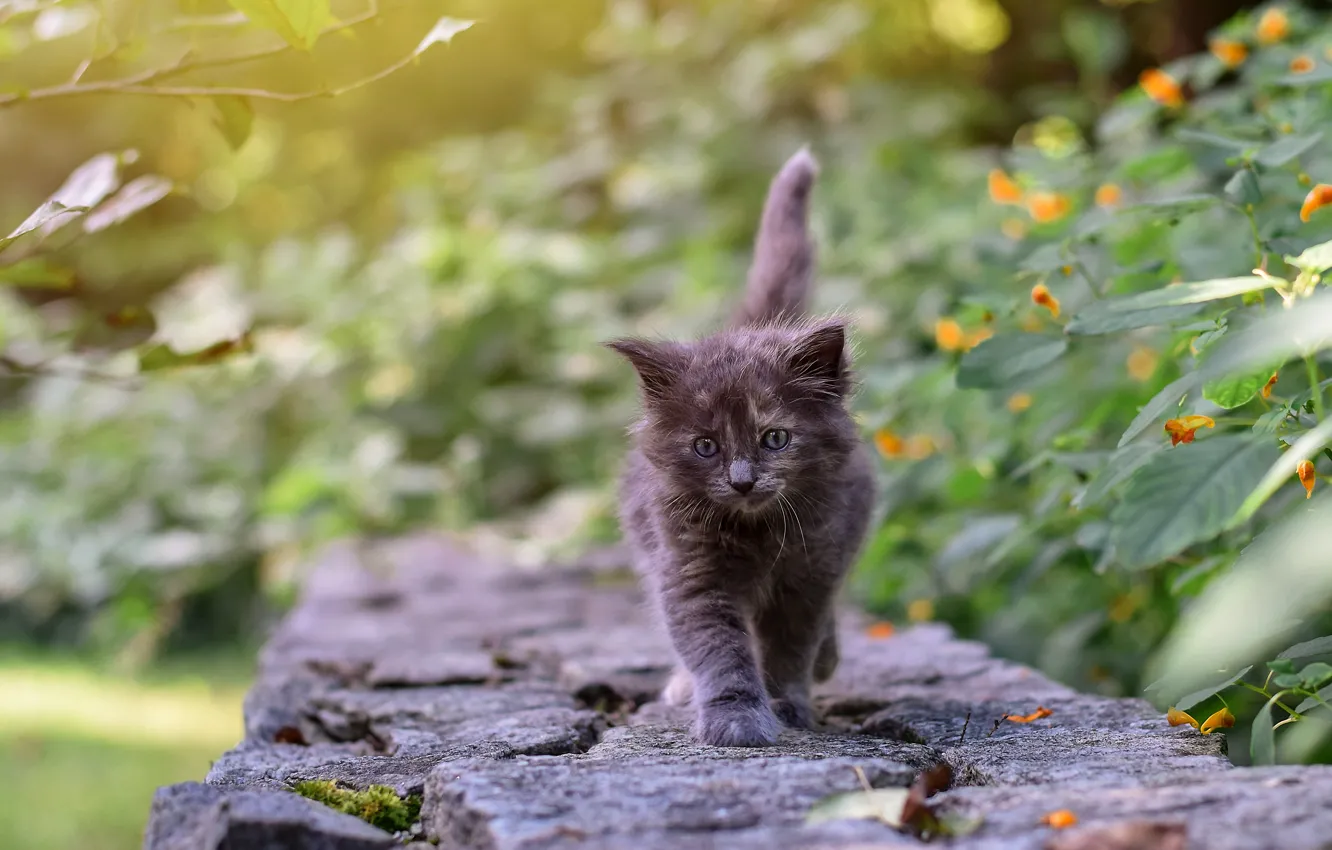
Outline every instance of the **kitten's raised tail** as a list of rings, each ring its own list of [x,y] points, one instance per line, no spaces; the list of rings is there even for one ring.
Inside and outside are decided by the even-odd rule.
[[[819,171],[818,162],[805,146],[789,159],[772,180],[767,196],[755,242],[754,254],[742,303],[733,318],[736,325],[758,324],[798,318],[804,314],[812,279],[815,251],[808,225],[809,196]]]

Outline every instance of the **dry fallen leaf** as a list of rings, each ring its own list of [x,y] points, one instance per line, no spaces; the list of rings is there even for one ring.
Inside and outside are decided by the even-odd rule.
[[[1067,809],[1061,809],[1047,813],[1041,818],[1040,823],[1056,829],[1064,829],[1076,825],[1078,821],[1077,815]]]
[[[1010,715],[1005,715],[1003,719],[1016,723],[1030,723],[1050,716],[1054,713],[1049,709],[1043,706],[1039,706],[1036,710],[1030,714],[1024,716]]]
[[[895,628],[893,624],[882,620],[871,625],[866,630],[866,635],[872,639],[885,639],[891,637],[895,634]]]

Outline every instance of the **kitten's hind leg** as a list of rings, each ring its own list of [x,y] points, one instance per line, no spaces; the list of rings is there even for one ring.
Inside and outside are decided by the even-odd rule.
[[[816,683],[824,683],[833,677],[840,662],[840,654],[834,617],[829,616],[815,660],[813,672],[813,678]]]
[[[689,705],[693,697],[693,679],[687,670],[682,667],[677,667],[672,674],[662,693],[662,699],[666,704],[679,707]]]

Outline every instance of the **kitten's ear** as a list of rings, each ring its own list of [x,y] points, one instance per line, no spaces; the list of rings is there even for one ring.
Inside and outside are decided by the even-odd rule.
[[[845,396],[850,386],[850,373],[846,347],[844,322],[831,320],[816,325],[806,331],[795,341],[788,360],[790,372],[795,380],[809,384],[820,392],[838,397]]]
[[[683,356],[678,344],[662,343],[633,338],[625,338],[604,343],[607,347],[625,357],[638,372],[644,393],[649,398],[660,399],[674,383],[683,367]]]

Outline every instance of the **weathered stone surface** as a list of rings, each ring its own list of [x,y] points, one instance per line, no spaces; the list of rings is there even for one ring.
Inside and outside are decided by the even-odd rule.
[[[343,814],[290,793],[223,789],[195,783],[185,783],[160,789],[154,797],[145,843],[147,850],[232,850],[239,847],[248,850],[383,850],[397,845],[393,837],[352,816]]]
[[[842,667],[816,698],[826,727],[818,732],[786,731],[773,749],[735,750],[698,746],[689,735],[690,712],[655,701],[673,660],[615,552],[596,553],[566,567],[526,572],[486,562],[441,539],[423,537],[334,549],[314,573],[299,605],[267,644],[246,707],[246,740],[216,762],[205,782],[163,789],[154,805],[146,847],[382,847],[394,838],[282,791],[301,779],[337,779],[359,788],[378,783],[425,796],[421,828],[426,839],[455,848],[646,850],[661,848],[906,848],[921,843],[873,820],[805,823],[811,805],[834,793],[908,784],[917,773],[943,761],[954,767],[954,786],[936,798],[944,811],[981,821],[976,832],[948,843],[964,850],[1050,850],[1304,848],[1332,848],[1332,768],[1235,769],[1224,759],[1224,737],[1171,726],[1146,702],[1081,695],[1020,665],[993,658],[981,644],[957,640],[942,626],[919,626],[878,641],[867,636],[863,621],[849,611],[843,619]],[[1063,807],[1077,813],[1079,825],[1059,832],[1040,825],[1042,815]],[[1048,707],[1050,716],[1025,725],[996,720]]]

